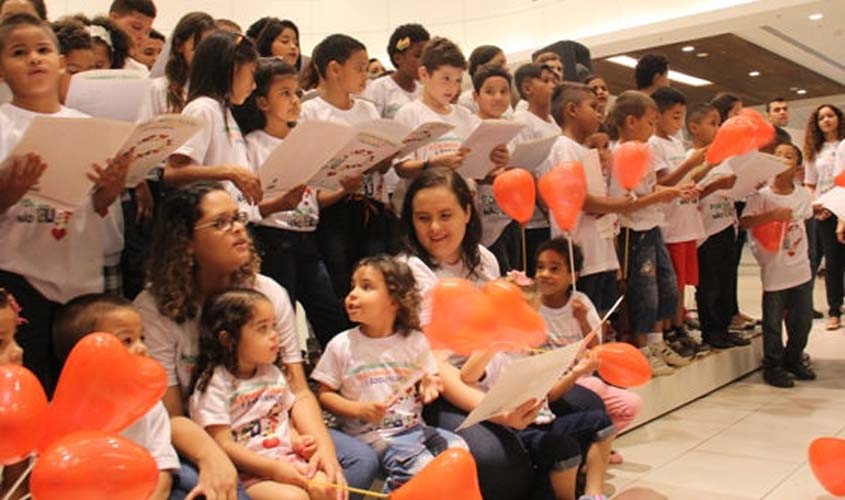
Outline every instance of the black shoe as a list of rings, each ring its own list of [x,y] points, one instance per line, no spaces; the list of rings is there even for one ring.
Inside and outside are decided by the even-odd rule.
[[[820,319],[824,318],[824,314],[821,312],[814,310],[813,309],[812,318],[815,319]]]
[[[750,345],[751,341],[746,339],[735,333],[729,332],[727,335],[728,340],[735,346],[745,346]]]
[[[799,363],[795,365],[789,365],[785,366],[785,370],[794,375],[797,380],[802,380],[806,381],[811,380],[815,380],[817,377],[815,372],[810,368],[802,363]]]
[[[726,333],[721,333],[719,334],[707,335],[703,336],[703,342],[709,345],[713,349],[726,349],[731,348],[736,346],[730,339]]]
[[[790,388],[794,387],[794,381],[792,375],[784,369],[780,367],[775,367],[773,368],[765,368],[764,371],[763,378],[766,383],[773,386],[783,388]]]

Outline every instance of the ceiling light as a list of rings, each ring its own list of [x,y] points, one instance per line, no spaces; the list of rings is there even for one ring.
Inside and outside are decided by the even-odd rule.
[[[695,55],[699,58],[704,58],[709,56],[709,53],[705,52],[699,52],[699,53]]]
[[[695,47],[693,46],[685,46],[680,49],[684,52],[693,52],[695,49]]]
[[[802,95],[806,94],[808,92],[804,89],[798,89],[796,92],[797,94]]]
[[[670,69],[668,76],[670,80],[696,87],[711,85],[713,82],[676,71]],[[637,60],[632,57],[624,55],[607,58],[607,61],[630,68],[635,68],[637,64]]]
[[[814,21],[818,21],[822,19],[824,17],[822,13],[815,13],[808,16],[809,20]]]
[[[758,71],[751,71],[750,73],[749,71],[749,76],[754,77],[756,77],[760,75],[760,72]]]

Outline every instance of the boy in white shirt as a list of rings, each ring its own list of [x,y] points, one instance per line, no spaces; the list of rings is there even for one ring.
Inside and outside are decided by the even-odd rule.
[[[124,61],[123,68],[142,72],[145,76],[149,75],[149,70],[146,65],[136,60],[136,56],[142,51],[148,40],[152,26],[157,14],[157,10],[152,0],[114,0],[109,9],[109,17],[130,39],[132,43],[129,54]]]

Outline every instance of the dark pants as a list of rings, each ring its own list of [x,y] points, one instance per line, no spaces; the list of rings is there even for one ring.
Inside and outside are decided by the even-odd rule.
[[[763,317],[764,367],[789,366],[797,366],[800,362],[803,351],[806,346],[809,333],[812,323],[812,279],[804,284],[783,290],[763,293]],[[788,338],[785,348],[782,337],[782,326],[785,322]]]
[[[814,278],[816,277],[823,255],[823,250],[821,246],[821,242],[818,236],[817,222],[815,218],[810,218],[805,221],[805,225],[808,243],[808,251],[811,268],[811,273]]]
[[[577,280],[577,289],[588,296],[599,314],[602,315],[608,311],[618,299],[620,294],[617,279],[617,270],[600,272],[581,277],[579,276]]]
[[[730,308],[731,318],[735,315],[739,314],[738,297],[738,269],[741,260],[743,248],[747,240],[747,231],[742,229],[737,229],[735,237],[735,251],[734,255],[735,263],[735,269],[731,276],[732,280],[732,284],[730,294]],[[735,202],[735,206],[737,217],[740,218],[747,203],[743,202]]]
[[[4,288],[14,296],[21,308],[20,315],[28,321],[18,326],[15,338],[23,350],[24,366],[34,373],[41,383],[48,397],[51,397],[58,380],[60,366],[53,349],[52,333],[52,322],[61,305],[49,300],[33,287],[28,282],[23,276],[0,270],[0,287]]]
[[[838,219],[834,216],[824,220],[816,220],[817,235],[821,242],[825,263],[825,286],[829,317],[840,317],[843,303],[843,282],[845,271],[845,246],[837,240],[835,232]]]
[[[494,255],[498,262],[501,274],[505,276],[509,270],[519,270],[528,271],[523,269],[522,250],[522,233],[520,225],[516,222],[511,222],[502,232],[498,239],[488,248]]]
[[[533,277],[536,271],[536,253],[539,246],[551,238],[550,228],[534,228],[526,230],[527,264],[528,269],[527,272],[528,276]]]
[[[121,257],[120,268],[122,276],[122,292],[125,297],[132,300],[143,290],[145,281],[145,268],[149,245],[151,227],[149,222],[137,223],[137,205],[134,189],[128,191],[122,202],[122,206],[124,222],[124,247]]]
[[[320,343],[323,347],[337,334],[349,328],[350,324],[345,315],[342,302],[335,294],[330,277],[322,260],[317,245],[315,232],[297,232],[262,226],[255,226],[253,231],[262,255],[261,272],[275,280],[286,289],[293,305],[298,300],[303,306]]]
[[[735,276],[737,269],[735,262],[735,252],[736,248],[734,227],[730,226],[722,231],[711,236],[698,248],[699,270],[699,284],[696,290],[696,299],[701,330],[705,341],[712,336],[727,334],[729,324],[733,315],[732,304],[733,297],[731,291],[735,289]]]

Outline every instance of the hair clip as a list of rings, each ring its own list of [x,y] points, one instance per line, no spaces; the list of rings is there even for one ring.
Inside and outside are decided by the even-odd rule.
[[[89,34],[92,38],[97,38],[104,42],[110,49],[114,48],[111,35],[103,26],[93,24],[86,27]]]
[[[397,41],[395,47],[397,51],[401,52],[409,48],[411,44],[411,39],[407,36]]]

